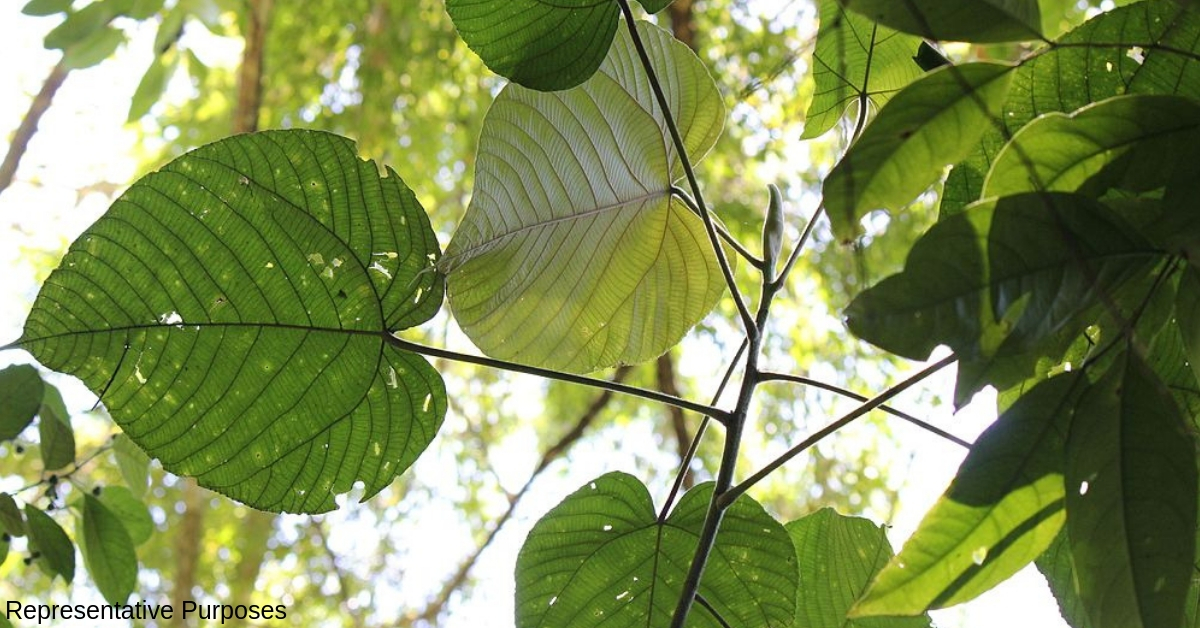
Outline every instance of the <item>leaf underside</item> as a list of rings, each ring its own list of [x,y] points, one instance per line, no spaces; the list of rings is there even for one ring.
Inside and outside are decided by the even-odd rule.
[[[516,623],[519,628],[562,626],[620,628],[668,625],[683,586],[712,493],[712,483],[694,487],[682,498],[666,521],[659,523],[646,487],[634,477],[616,472],[603,475],[569,496],[536,523],[517,559]],[[795,598],[799,583],[793,544],[785,529],[752,500],[742,496],[727,511],[698,591],[728,624],[745,628],[790,625],[795,611]],[[720,628],[710,611],[697,607],[690,616],[688,626]]]
[[[700,218],[670,196],[670,187],[684,173],[629,36],[622,30],[599,73],[574,90],[546,94],[509,84],[498,96],[486,117],[480,142],[473,199],[439,266],[448,275],[448,294],[457,322],[485,355],[579,373],[651,359],[663,353],[709,312],[725,286]],[[663,83],[687,150],[695,161],[713,145],[723,126],[724,106],[711,78],[695,53],[658,28],[643,22],[637,26]]]
[[[439,308],[443,294],[433,266],[439,254],[436,239],[415,197],[392,170],[382,179],[372,163],[358,159],[349,140],[314,131],[274,131],[233,137],[195,150],[134,184],[72,247],[40,291],[20,343],[48,367],[78,376],[100,397],[129,437],[170,471],[196,477],[201,484],[259,509],[316,513],[334,508],[333,496],[362,481],[369,497],[379,491],[420,454],[438,429],[447,403],[441,379],[422,357],[389,348],[388,334],[425,322]]]

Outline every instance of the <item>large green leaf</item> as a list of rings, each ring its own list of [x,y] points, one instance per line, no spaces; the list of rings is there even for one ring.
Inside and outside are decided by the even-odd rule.
[[[1078,588],[1093,628],[1144,628],[1181,625],[1183,605],[1193,573],[1197,523],[1197,479],[1195,443],[1178,408],[1164,385],[1136,354],[1130,352],[1087,392],[1077,411],[1067,442],[1067,507],[1069,538]]]
[[[39,432],[41,456],[46,470],[58,470],[75,461],[76,449],[74,434],[69,415],[61,396],[56,387],[46,384],[43,401],[39,414]]]
[[[648,492],[638,479],[623,473],[608,473],[576,491],[538,521],[518,555],[516,574],[516,611],[518,627],[639,627],[668,625],[685,580],[712,493],[712,483],[689,490],[665,521],[659,522]],[[795,561],[795,549],[787,531],[750,498],[742,496],[725,513],[698,592],[728,624],[742,628],[790,626],[794,616],[799,573]],[[697,607],[689,617],[688,627],[720,627],[707,609]]]
[[[1000,196],[1035,190],[1082,191],[1096,197],[1114,186],[1137,193],[1166,185],[1164,178],[1186,153],[1184,142],[1195,143],[1195,130],[1200,127],[1200,101],[1169,95],[1132,95],[1112,98],[1083,108],[1071,114],[1052,113],[1041,117],[1021,129],[996,157],[984,185],[983,196]]]
[[[824,199],[835,234],[847,240],[859,231],[859,219],[874,209],[901,209],[941,177],[946,167],[964,158],[998,112],[1007,91],[1014,66],[978,63],[943,67],[909,85],[893,98],[827,177],[823,186]]]
[[[1148,0],[1103,13],[1063,36],[1059,46],[1051,47],[1027,59],[1016,72],[1002,115],[997,120],[1003,128],[989,129],[973,154],[953,169],[945,185],[941,211],[943,215],[955,213],[980,197],[984,180],[994,157],[1016,131],[1043,113],[1075,111],[1091,103],[1126,94],[1176,94],[1200,99],[1200,12],[1185,10],[1166,0]]]
[[[392,170],[382,179],[373,163],[358,159],[349,140],[318,132],[276,131],[233,137],[193,151],[137,182],[77,241],[40,291],[20,342],[48,367],[77,375],[100,396],[128,436],[172,472],[194,476],[203,485],[261,509],[314,512],[334,508],[333,496],[362,480],[367,497],[379,491],[420,454],[438,429],[447,403],[441,379],[422,357],[388,347],[393,332],[425,322],[439,308],[443,296],[433,267],[438,255],[437,241],[415,197]]]
[[[860,337],[894,353],[922,360],[939,344],[948,344],[965,361],[1062,347],[1059,334],[1072,329],[1080,331],[1090,322],[1084,314],[1128,279],[1139,274],[1165,254],[1138,236],[1127,224],[1099,203],[1081,196],[1058,193],[1042,194],[1030,193],[981,202],[965,212],[942,219],[912,247],[904,270],[860,294],[846,310],[848,327]]]
[[[35,555],[37,564],[51,577],[60,576],[69,583],[73,580],[75,572],[75,559],[74,546],[65,532],[55,520],[36,506],[26,504],[24,508],[30,551]]]
[[[89,494],[84,494],[78,538],[85,565],[97,588],[110,604],[124,604],[136,585],[138,569],[138,563],[133,544],[122,520],[98,499]]]
[[[508,85],[487,113],[480,142],[473,199],[439,266],[448,276],[448,295],[457,321],[476,345],[489,356],[579,372],[650,359],[663,353],[709,312],[725,287],[700,218],[670,196],[670,188],[682,175],[682,168],[629,37],[623,29],[598,74],[573,90],[548,94]],[[704,154],[720,134],[724,115],[722,100],[702,63],[691,50],[657,27],[644,23],[637,25],[662,80],[687,149],[694,161]]]
[[[619,6],[611,0],[446,0],[446,8],[460,35],[493,71],[529,88],[543,90],[558,90],[573,87],[587,79],[597,70],[609,49],[618,25]]]
[[[820,24],[813,56],[814,96],[807,109],[802,139],[816,138],[833,127],[851,105],[865,98],[876,109],[881,108],[895,93],[921,75],[921,69],[912,59],[920,47],[921,39],[880,26],[857,14],[845,11],[836,0],[819,0]]]
[[[1041,17],[1037,0],[957,0],[950,2],[943,0],[838,0],[847,8],[897,30],[936,40],[967,41],[985,43],[1040,39]]]
[[[43,398],[43,382],[36,368],[30,365],[13,365],[0,370],[0,440],[11,440],[21,433],[32,421],[37,413]]]
[[[825,508],[785,525],[796,547],[799,561],[801,587],[797,607],[796,628],[929,628],[932,622],[928,616],[896,618],[871,618],[847,619],[847,613],[877,573],[894,556],[885,529],[864,518],[842,516],[830,508]]]
[[[928,513],[899,554],[884,568],[854,611],[857,616],[915,614],[968,601],[1004,581],[1042,554],[1051,544],[1064,522],[1063,451],[1066,431],[1085,380],[1079,375],[1063,375],[1043,382],[1021,397],[979,438],[960,467],[953,483]]]
[[[1187,350],[1188,360],[1195,377],[1195,382],[1200,382],[1200,270],[1190,265],[1184,272],[1180,282],[1177,294],[1176,315],[1183,342]]]

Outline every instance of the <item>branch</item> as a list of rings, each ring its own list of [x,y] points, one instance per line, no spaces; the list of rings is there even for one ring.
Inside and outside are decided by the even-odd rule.
[[[703,195],[685,146],[652,63],[638,32],[628,0],[618,0],[627,27],[657,101],[688,182],[693,194],[713,250],[717,258],[729,290],[748,333],[757,335],[752,317],[738,289],[732,273],[732,269],[721,245],[713,220],[704,200]]]
[[[755,484],[796,456],[858,418],[879,407],[892,398],[957,360],[957,356],[950,355],[929,366],[912,376],[865,402],[852,411],[811,436],[776,459],[747,479],[721,496],[720,501],[729,504]]]
[[[765,372],[761,374],[764,381],[783,381],[812,386],[844,396],[861,402],[868,401],[867,397],[841,387],[821,381],[802,376],[787,374]],[[892,408],[886,405],[881,405],[877,409],[904,420],[956,444],[968,448],[972,447],[970,443],[931,424],[910,414]]]
[[[725,425],[729,419],[729,413],[718,408],[694,402],[656,391],[628,385],[617,382],[563,372],[480,356],[476,356],[423,345],[405,340],[386,332],[383,337],[386,342],[397,348],[428,356],[463,362],[542,377],[616,392],[674,406],[710,417]]]
[[[34,98],[21,122],[12,137],[7,154],[0,166],[0,193],[10,186],[31,140],[37,131],[40,119],[49,108],[56,93],[62,85],[70,71],[65,64],[64,60],[60,60],[53,68],[45,79],[39,92]]]
[[[512,517],[519,503],[538,477],[556,460],[563,456],[570,447],[581,438],[586,429],[590,426],[612,399],[613,391],[604,389],[593,401],[568,432],[544,453],[539,463],[519,491],[510,497],[508,507],[495,523],[484,540],[471,555],[461,562],[458,569],[452,577],[444,583],[438,594],[417,614],[415,619],[433,625],[455,591],[462,587],[470,571],[504,526]],[[617,369],[611,381],[618,382],[624,379],[632,369],[628,365]]]

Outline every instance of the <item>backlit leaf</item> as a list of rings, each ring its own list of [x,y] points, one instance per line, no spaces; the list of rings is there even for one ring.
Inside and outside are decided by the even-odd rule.
[[[457,321],[474,343],[489,356],[577,372],[652,359],[667,350],[711,310],[725,285],[700,219],[671,196],[670,187],[684,174],[629,37],[622,30],[601,70],[577,89],[547,94],[509,84],[499,95],[485,119],[476,168],[474,197],[439,266],[448,276],[448,296]],[[637,26],[650,51],[692,160],[699,159],[719,136],[725,114],[721,98],[702,63],[691,50],[657,27],[643,23]]]
[[[60,576],[69,583],[73,580],[75,572],[75,558],[74,545],[59,524],[45,512],[33,505],[26,504],[24,509],[29,539],[29,549],[37,555],[36,563],[51,577]]]
[[[876,109],[880,108],[899,90],[921,75],[921,69],[912,59],[921,44],[921,39],[878,25],[855,13],[848,12],[835,0],[819,0],[820,23],[813,57],[814,95],[807,109],[802,139],[816,138],[831,129],[850,107],[864,98]]]
[[[835,233],[847,240],[859,231],[858,221],[872,209],[900,209],[941,178],[946,167],[964,158],[998,112],[1007,91],[1014,67],[1006,65],[977,63],[943,67],[907,86],[888,103],[827,177],[823,187],[825,202]]]
[[[928,616],[910,617],[847,619],[848,611],[877,573],[894,556],[884,528],[864,518],[843,516],[828,507],[785,525],[796,547],[799,560],[801,586],[795,626],[799,628],[929,628],[932,622]]]
[[[427,219],[413,195],[392,170],[382,179],[373,163],[358,159],[349,140],[316,131],[274,131],[233,137],[190,152],[133,185],[70,249],[59,268],[45,281],[19,342],[48,367],[77,375],[98,394],[128,436],[172,472],[196,477],[202,485],[264,510],[318,512],[334,508],[333,497],[364,481],[366,497],[376,493],[413,462],[434,436],[446,409],[442,380],[421,356],[391,348],[392,333],[425,322],[442,303],[441,282],[432,271],[439,249]]]
[[[617,3],[609,0],[446,0],[446,8],[462,38],[493,71],[519,84],[538,90],[560,90],[578,85],[594,74],[608,51],[617,28],[619,11]]]
[[[150,458],[127,435],[119,434],[114,439],[112,448],[115,460],[126,484],[133,495],[139,498],[144,497],[149,481],[149,472]]]
[[[13,365],[0,370],[0,440],[12,440],[30,424],[37,413],[43,398],[43,382],[36,368],[30,365]]]
[[[668,625],[683,586],[712,493],[712,483],[700,485],[685,494],[666,521],[659,523],[649,493],[638,479],[623,473],[608,473],[576,491],[538,521],[521,550],[517,560],[516,611],[518,627],[624,628]],[[725,515],[698,592],[729,624],[743,628],[791,625],[794,616],[798,578],[794,546],[786,530],[751,499],[743,496],[734,502]],[[720,626],[705,609],[696,608],[689,617],[688,626],[716,628]]]
[[[80,531],[80,546],[86,568],[97,588],[110,604],[124,604],[136,585],[138,564],[133,544],[120,518],[114,514],[98,499],[86,493],[83,497],[82,515],[79,523]]]
[[[70,417],[57,387],[46,385],[43,400],[39,414],[39,431],[41,456],[46,470],[58,470],[75,461],[76,452],[74,432],[70,421]]]
[[[855,616],[915,614],[968,601],[1007,579],[1047,550],[1065,521],[1063,444],[1075,403],[1086,382],[1078,375],[1064,375],[1045,381],[1017,400],[974,444],[947,491],[931,509],[899,554],[883,569],[854,611]]]

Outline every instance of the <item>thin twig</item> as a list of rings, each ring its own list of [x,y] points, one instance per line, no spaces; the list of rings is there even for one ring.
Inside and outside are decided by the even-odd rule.
[[[2,163],[0,163],[0,194],[10,185],[14,179],[20,163],[32,138],[36,134],[40,120],[49,108],[56,93],[64,82],[70,70],[66,65],[64,56],[52,69],[45,79],[39,92],[31,102],[27,111],[9,143],[9,148]]]
[[[867,397],[836,385],[803,376],[770,372],[764,372],[760,375],[764,381],[783,381],[816,387],[831,392],[862,402],[867,401]],[[904,420],[958,445],[967,448],[971,448],[971,443],[949,433],[923,420],[912,415],[895,409],[887,405],[881,405],[877,409],[886,413]]]
[[[814,434],[786,452],[744,481],[721,496],[723,502],[730,503],[747,490],[796,456],[870,411],[878,408],[892,398],[957,360],[957,356],[950,355],[927,367],[916,374],[863,403],[855,409]]]

